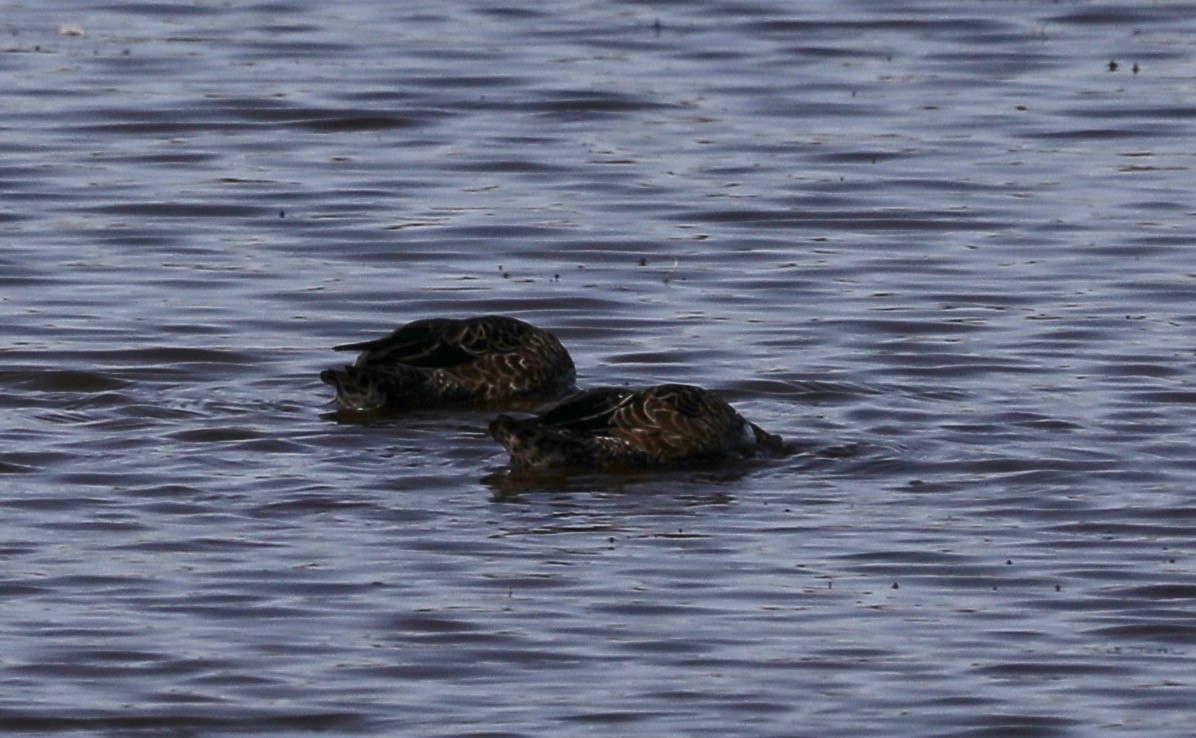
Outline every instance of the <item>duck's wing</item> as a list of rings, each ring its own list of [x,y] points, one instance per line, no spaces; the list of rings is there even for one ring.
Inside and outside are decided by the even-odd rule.
[[[574,393],[563,399],[540,414],[536,419],[540,424],[564,431],[582,435],[606,435],[616,413],[634,397],[635,391],[630,389],[609,387],[598,387]]]
[[[662,461],[699,457],[728,451],[743,442],[745,422],[733,408],[712,392],[694,386],[670,384],[652,387],[638,393],[616,411],[610,421],[612,437],[622,440]]]
[[[339,351],[359,351],[363,354],[357,363],[375,363],[398,364],[428,368],[445,368],[465,364],[484,354],[509,352],[518,347],[520,338],[531,328],[524,323],[504,316],[484,316],[462,320],[437,318],[413,321],[399,328],[388,336],[370,341],[340,345],[333,348]]]

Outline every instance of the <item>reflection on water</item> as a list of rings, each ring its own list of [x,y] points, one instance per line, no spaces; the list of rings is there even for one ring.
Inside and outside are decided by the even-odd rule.
[[[393,3],[198,5],[86,2],[62,9],[9,6],[0,48],[2,288],[0,599],[0,731],[81,733],[417,733],[421,735],[788,734],[801,724],[820,735],[1178,735],[1191,731],[1195,456],[1187,440],[1193,396],[1190,73],[1196,14],[1188,4],[904,4],[540,4],[533,8]],[[317,376],[336,344],[425,316],[508,313],[553,330],[571,350],[582,386],[684,382],[710,387],[792,445],[787,458],[716,469],[529,479],[511,473],[480,412],[344,417]]]
[[[666,494],[672,503],[693,499],[698,504],[723,504],[731,502],[734,485],[758,470],[765,462],[758,459],[721,464],[707,468],[658,471],[624,471],[601,473],[566,471],[558,469],[503,469],[485,474],[480,481],[493,492],[491,499],[497,502],[511,502],[540,492],[563,493],[571,496],[575,494],[643,495]]]

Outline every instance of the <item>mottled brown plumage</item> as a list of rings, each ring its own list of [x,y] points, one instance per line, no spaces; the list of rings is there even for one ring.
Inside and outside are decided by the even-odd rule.
[[[575,393],[534,417],[524,419],[502,414],[490,424],[491,435],[510,452],[513,467],[631,468],[651,468],[730,458],[740,458],[783,453],[783,440],[749,422],[716,394],[696,386],[669,384],[645,388],[597,388]]]
[[[370,341],[335,346],[336,351],[361,351],[353,365],[321,371],[320,380],[336,388],[339,406],[356,411],[442,407],[499,406],[511,402],[554,399],[574,389],[575,368],[569,353],[551,333],[514,318],[492,315],[462,319],[423,319],[406,324],[385,337]]]

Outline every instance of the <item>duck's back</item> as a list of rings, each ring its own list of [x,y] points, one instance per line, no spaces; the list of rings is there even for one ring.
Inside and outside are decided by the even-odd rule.
[[[522,321],[505,316],[481,316],[467,319],[434,318],[418,320],[403,325],[387,336],[369,341],[335,346],[334,351],[361,351],[355,362],[356,366],[401,364],[426,368],[441,368],[452,367],[471,362],[480,356],[516,352],[527,337],[544,331]]]
[[[727,403],[711,392],[695,386],[670,384],[648,388],[630,397],[612,415],[609,434],[665,463],[688,458],[712,456],[732,451],[749,442],[745,435],[746,421]]]

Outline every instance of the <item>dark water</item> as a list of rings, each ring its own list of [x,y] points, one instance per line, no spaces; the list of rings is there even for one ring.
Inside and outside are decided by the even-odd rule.
[[[1151,2],[633,3],[89,2],[6,4],[0,29],[0,304],[4,310],[0,395],[0,731],[117,735],[269,734],[923,736],[1196,736],[1196,451],[1193,435],[1196,4]],[[511,488],[482,414],[418,414],[370,424],[336,423],[317,371],[337,361],[331,344],[371,337],[418,316],[511,313],[556,331],[575,354],[583,384],[685,381],[719,389],[755,422],[792,440],[801,452],[777,464],[624,478],[578,477],[548,488]]]

